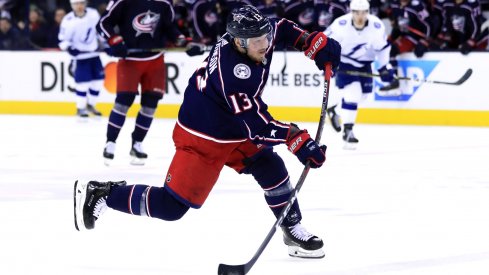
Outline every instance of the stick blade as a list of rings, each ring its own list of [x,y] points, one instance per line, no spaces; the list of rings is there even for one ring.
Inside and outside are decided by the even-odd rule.
[[[219,264],[218,271],[218,275],[245,275],[246,273],[245,269],[245,265],[233,265]]]
[[[470,78],[471,74],[472,76],[473,71],[470,67],[466,72],[456,83],[458,85],[460,85]]]

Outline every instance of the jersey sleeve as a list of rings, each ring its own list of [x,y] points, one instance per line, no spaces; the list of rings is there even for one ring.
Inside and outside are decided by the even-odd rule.
[[[302,29],[296,23],[284,18],[279,20],[275,19],[271,19],[272,22],[274,22],[275,39],[274,44],[277,45],[283,45],[287,47],[293,47],[299,50],[303,50],[299,46],[301,38],[306,32],[306,30]]]
[[[73,31],[69,26],[69,20],[68,18],[69,14],[62,19],[58,35],[59,43],[59,48],[62,50],[66,50],[71,46],[72,42],[72,35]]]
[[[103,38],[108,40],[111,37],[115,35],[115,26],[119,23],[117,23],[122,16],[123,9],[125,4],[125,0],[111,0],[108,4],[106,10],[100,19],[96,27],[97,31]]]
[[[377,59],[380,68],[384,67],[385,66],[389,63],[391,46],[387,39],[387,37],[384,24],[383,23],[380,19],[377,19],[373,22],[376,39],[373,39],[373,45],[375,52],[376,50]]]

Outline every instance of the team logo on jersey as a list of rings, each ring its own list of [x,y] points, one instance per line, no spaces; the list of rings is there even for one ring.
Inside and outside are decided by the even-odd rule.
[[[160,15],[149,10],[146,12],[138,15],[133,19],[132,24],[133,27],[136,32],[136,37],[144,33],[148,33],[152,36],[153,36],[156,29],[156,27],[160,19]]]
[[[233,71],[235,76],[238,78],[243,79],[248,79],[251,75],[251,70],[249,66],[245,64],[240,63],[235,66]]]

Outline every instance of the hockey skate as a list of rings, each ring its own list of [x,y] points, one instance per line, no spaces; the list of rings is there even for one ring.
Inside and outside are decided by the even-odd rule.
[[[341,123],[339,115],[335,112],[335,109],[336,105],[327,109],[327,113],[330,120],[331,125],[337,133],[341,131]]]
[[[77,109],[77,113],[76,114],[78,118],[79,121],[85,121],[87,120],[89,116],[88,112],[86,108],[81,108],[83,109]]]
[[[115,147],[115,143],[110,141],[108,141],[105,146],[104,149],[103,153],[104,161],[105,165],[110,166],[114,158]]]
[[[91,114],[96,117],[100,117],[102,116],[101,112],[96,109],[93,105],[87,105],[87,110],[89,114]]]
[[[74,185],[74,217],[75,227],[78,231],[94,229],[96,220],[103,214],[103,212],[107,209],[106,200],[110,192],[111,187],[115,185],[122,186],[126,185],[126,181],[112,182],[106,182],[90,181],[87,183],[82,183],[77,180]]]
[[[134,165],[144,165],[146,160],[148,156],[143,150],[142,147],[142,143],[136,141],[135,143],[134,141],[130,152],[130,156],[132,157],[131,164]]]
[[[343,148],[349,150],[355,150],[359,141],[354,135],[352,128],[353,128],[353,124],[345,124],[344,126],[343,139],[345,142],[345,143]]]
[[[322,239],[310,233],[298,222],[296,225],[289,227],[282,226],[284,243],[288,246],[288,251],[289,255],[293,257],[308,258],[322,258],[326,255],[322,249],[323,245]]]

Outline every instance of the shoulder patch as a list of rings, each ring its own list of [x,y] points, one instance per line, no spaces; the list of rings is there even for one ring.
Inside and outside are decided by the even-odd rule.
[[[233,70],[234,74],[237,78],[244,79],[248,79],[251,75],[251,70],[249,66],[245,64],[241,63],[240,63],[236,65]]]
[[[381,27],[381,24],[378,22],[374,22],[374,27],[378,29],[382,28]]]
[[[344,20],[340,20],[339,22],[339,25],[344,25],[348,22],[347,21],[343,19]]]
[[[412,0],[411,3],[413,6],[417,6],[421,4],[420,3],[418,0]]]

